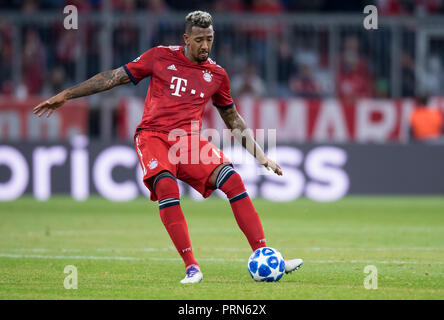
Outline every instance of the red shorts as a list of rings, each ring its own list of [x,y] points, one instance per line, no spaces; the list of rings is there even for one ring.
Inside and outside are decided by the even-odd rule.
[[[209,197],[216,188],[210,182],[210,177],[215,168],[224,163],[231,163],[231,161],[215,146],[207,140],[198,135],[190,135],[178,137],[169,142],[168,134],[155,131],[141,130],[135,133],[135,146],[143,173],[143,178],[145,186],[151,191],[151,201],[158,201],[149,179],[164,171],[169,171],[177,178],[188,184],[200,193],[205,198]]]

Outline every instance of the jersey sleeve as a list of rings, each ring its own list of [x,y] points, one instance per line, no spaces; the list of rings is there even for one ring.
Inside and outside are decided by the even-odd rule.
[[[153,73],[153,67],[156,57],[157,53],[157,49],[156,47],[147,51],[137,58],[131,62],[130,62],[123,66],[124,69],[133,83],[137,85],[139,81],[149,76]]]
[[[225,70],[224,69],[223,75],[223,79],[219,88],[216,92],[212,97],[213,105],[219,108],[228,108],[232,107],[234,103],[230,92],[230,84],[228,76]]]

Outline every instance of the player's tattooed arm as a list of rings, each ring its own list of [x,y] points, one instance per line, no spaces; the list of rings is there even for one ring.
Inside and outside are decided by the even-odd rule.
[[[244,120],[237,111],[236,107],[234,105],[229,108],[218,108],[218,110],[228,129],[229,128],[237,140],[241,143],[243,147],[247,149],[261,164],[265,162],[264,154],[262,150],[259,146],[254,139],[250,129],[249,129]]]
[[[68,100],[90,95],[111,89],[116,86],[128,83],[131,81],[128,75],[122,67],[116,69],[102,72],[85,81],[65,90],[60,93],[41,103],[33,109],[33,113],[40,117],[46,113],[48,117],[58,108],[64,104]]]
[[[111,89],[119,85],[129,83],[130,79],[128,75],[122,67],[116,69],[102,72],[83,82],[73,87],[66,90],[66,94],[67,100],[90,95]]]
[[[252,131],[249,129],[244,120],[239,114],[234,104],[229,108],[217,108],[219,112],[226,125],[231,131],[235,137],[249,153],[253,155],[260,164],[264,165],[268,169],[272,169],[277,175],[282,175],[282,170],[279,165],[272,160],[267,157],[262,149],[259,145],[255,140]]]
[[[234,105],[228,108],[217,108],[218,111],[226,125],[230,130],[234,130],[237,129],[241,131],[248,129],[248,128],[244,120],[239,114],[234,104],[232,104]]]

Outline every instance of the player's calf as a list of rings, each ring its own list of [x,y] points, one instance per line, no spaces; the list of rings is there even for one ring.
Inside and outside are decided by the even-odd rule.
[[[193,265],[198,265],[194,258],[193,254],[186,221],[180,206],[180,200],[179,189],[175,178],[171,173],[167,172],[156,177],[153,183],[153,188],[159,201],[159,210],[161,219],[167,231],[177,250],[184,262],[186,267]]]
[[[258,215],[246,190],[243,182],[240,176],[231,165],[225,165],[219,172],[215,181],[215,186],[225,193],[230,202],[231,207],[238,225],[247,238],[248,241],[253,251],[259,248],[267,246],[261,222]]]

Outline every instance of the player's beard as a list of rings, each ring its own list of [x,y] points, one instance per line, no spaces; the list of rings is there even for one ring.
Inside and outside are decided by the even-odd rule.
[[[190,52],[194,60],[199,63],[205,62],[209,58],[210,50],[206,51],[200,51],[195,55],[193,54],[193,50],[190,50],[192,49],[185,46],[183,49],[184,50],[184,54],[187,56],[188,53],[186,52]],[[202,53],[206,53],[205,54],[201,56]]]
[[[208,61],[207,60],[209,56],[209,51],[205,51],[203,52],[199,52],[197,57],[196,58],[197,61],[201,63],[202,62]]]

